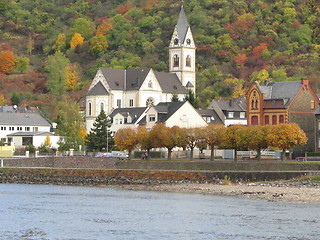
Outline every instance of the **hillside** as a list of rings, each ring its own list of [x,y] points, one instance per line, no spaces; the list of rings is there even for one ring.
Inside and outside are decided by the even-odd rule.
[[[97,69],[102,66],[113,68],[128,68],[151,67],[157,71],[168,71],[168,46],[180,9],[181,1],[171,0],[47,0],[2,0],[0,4],[0,104],[10,104],[39,106],[49,118],[54,119],[57,114],[57,103],[66,98],[78,101],[86,91]],[[320,79],[319,63],[320,45],[320,2],[315,0],[292,0],[288,1],[274,0],[263,1],[259,0],[239,0],[235,1],[219,0],[185,0],[184,5],[197,47],[197,97],[202,107],[206,107],[214,97],[227,97],[240,95],[251,81],[287,81],[309,79],[317,92]]]

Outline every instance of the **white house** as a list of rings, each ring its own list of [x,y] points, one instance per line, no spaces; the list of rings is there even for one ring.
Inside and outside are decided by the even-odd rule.
[[[225,126],[235,125],[236,124],[247,125],[246,110],[246,101],[244,97],[243,96],[239,96],[238,98],[227,100],[212,100],[211,104],[209,105],[208,109],[213,109],[222,121],[223,122]]]
[[[116,108],[140,108],[155,105],[161,102],[170,102],[173,95],[177,95],[180,101],[187,95],[189,90],[195,91],[196,84],[195,63],[195,51],[196,49],[189,23],[188,22],[182,6],[169,46],[169,72],[155,72],[152,68],[132,69],[116,69],[100,68],[97,72],[92,82],[86,95],[86,110],[85,114],[86,124],[86,130],[89,132],[101,110],[105,111],[107,115],[111,114]]]
[[[31,144],[37,147],[41,146],[45,141],[46,137],[49,135],[52,147],[58,148],[57,144],[60,138],[59,136],[55,136],[54,134],[50,132],[52,124],[39,113],[24,111],[26,112],[16,112],[12,107],[13,111],[5,112],[0,112],[0,137],[2,141],[8,144],[13,145],[16,147],[27,146],[25,145]]]
[[[163,123],[169,127],[177,126],[183,128],[204,127],[208,125],[204,119],[192,105],[187,101],[185,102],[168,102],[160,103],[155,106],[150,107],[146,112],[146,116],[137,124],[141,125],[145,124],[147,129],[149,130],[157,123]]]

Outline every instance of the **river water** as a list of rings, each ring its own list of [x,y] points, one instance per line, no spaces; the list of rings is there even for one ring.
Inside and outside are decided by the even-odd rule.
[[[275,240],[279,239],[288,240],[320,240],[320,205],[273,202],[240,198],[208,195],[137,191],[119,189],[115,188],[36,185],[0,184],[0,240],[35,239],[75,239],[79,240],[100,239],[135,240],[177,240],[228,239],[233,240],[264,239]]]

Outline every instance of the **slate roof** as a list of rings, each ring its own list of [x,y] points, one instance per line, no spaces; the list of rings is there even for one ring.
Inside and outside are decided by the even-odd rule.
[[[210,117],[211,119],[210,123],[208,124],[224,124],[223,121],[218,115],[214,109],[199,109],[197,110],[199,114],[203,117]]]
[[[154,107],[158,113],[158,121],[160,122],[164,122],[172,116],[181,106],[185,104],[185,102],[180,102],[180,101],[178,102],[162,102],[157,105]]]
[[[126,91],[135,90],[139,90],[142,84],[152,68],[134,69],[118,69],[100,68],[104,76],[108,83],[109,87],[113,90],[121,90]],[[186,88],[182,85],[179,79],[175,73],[154,72],[157,79],[163,92],[168,93],[187,94],[188,92]],[[101,82],[98,82],[86,95],[102,95],[109,94]]]
[[[155,73],[156,77],[164,93],[172,93],[187,94],[188,92],[188,91],[181,83],[178,77],[175,73],[156,72]]]
[[[178,36],[181,42],[183,43],[185,39],[189,26],[190,26],[187,19],[183,6],[182,5],[180,12],[178,20],[176,27],[177,28]]]
[[[244,97],[242,96],[239,97],[234,99],[226,100],[214,100],[212,101],[216,101],[217,105],[219,106],[222,111],[246,111],[246,101]]]
[[[88,93],[87,92],[87,96],[94,96],[109,95],[108,91],[107,90],[100,81],[91,89],[90,89]]]
[[[260,90],[264,95],[264,99],[268,101],[269,100],[283,100],[283,107],[288,106],[292,101],[302,86],[302,85],[301,81],[291,81],[287,82],[279,82],[269,83],[265,86],[260,86],[258,83]]]
[[[135,108],[118,108],[113,110],[109,117],[113,118],[116,114],[120,114],[125,117],[128,117],[130,114],[131,120],[132,118],[132,123],[135,123],[139,118],[145,111],[148,108],[146,107],[139,107]]]
[[[28,137],[35,136],[48,136],[46,135],[54,136],[54,134],[49,132],[16,132],[14,133],[6,135],[10,137],[13,136],[21,136],[26,137],[30,136]]]
[[[20,113],[4,112],[0,112],[0,125],[14,125],[33,126],[52,126],[50,125],[52,124],[39,114],[37,113]]]

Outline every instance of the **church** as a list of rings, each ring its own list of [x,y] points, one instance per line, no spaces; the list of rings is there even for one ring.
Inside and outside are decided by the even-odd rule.
[[[196,82],[195,65],[195,61],[196,49],[191,30],[183,7],[182,5],[180,12],[169,46],[169,72],[155,72],[152,68],[132,69],[118,69],[100,68],[97,72],[92,82],[86,95],[86,111],[85,115],[87,132],[90,131],[96,118],[103,109],[108,116],[115,108],[136,108],[156,105],[160,102],[170,102],[173,95],[178,96],[179,100],[183,100],[190,90],[195,93]]]

